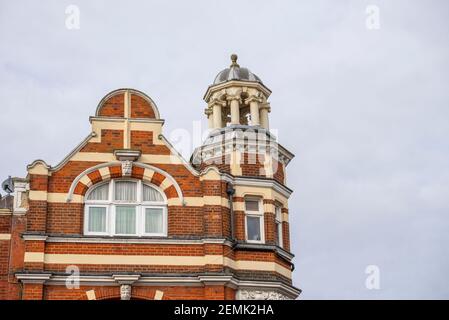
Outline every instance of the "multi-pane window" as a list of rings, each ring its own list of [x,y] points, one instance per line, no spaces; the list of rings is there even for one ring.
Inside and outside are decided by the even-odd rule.
[[[261,199],[255,198],[246,198],[245,201],[245,214],[246,238],[247,242],[262,243],[264,242],[264,219],[263,210],[261,202]]]
[[[282,225],[282,207],[278,205],[276,205],[275,208],[275,237],[276,245],[280,246],[281,247],[283,246],[283,242]]]
[[[85,234],[90,235],[109,235],[138,236],[167,236],[167,210],[165,197],[156,187],[134,180],[111,180],[111,181],[94,187],[87,192],[85,203]]]

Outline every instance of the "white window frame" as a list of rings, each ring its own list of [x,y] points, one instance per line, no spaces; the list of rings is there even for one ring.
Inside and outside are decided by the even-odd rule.
[[[135,204],[132,205],[127,203],[119,202],[114,205],[111,206],[112,215],[111,216],[113,217],[111,223],[112,221],[111,230],[111,235],[120,236],[139,236],[139,232],[138,228],[139,224],[138,219],[139,221],[139,215],[138,206]],[[116,233],[116,208],[121,206],[128,206],[135,207],[135,233]]]
[[[85,213],[84,226],[85,234],[88,235],[109,235],[108,229],[109,224],[110,224],[109,220],[108,209],[108,205],[107,205],[99,203],[97,204],[86,204],[85,207]],[[106,224],[106,230],[103,232],[93,231],[89,231],[89,220],[90,210],[88,210],[92,207],[102,207],[106,208],[106,221],[105,226]]]
[[[265,232],[264,213],[263,202],[261,198],[255,197],[246,197],[244,198],[245,218],[245,236],[246,242],[251,243],[265,243]],[[247,218],[250,217],[255,217],[259,218],[260,232],[260,240],[250,240],[248,237],[248,227]],[[257,201],[258,203],[259,210],[257,211],[250,211],[246,209],[246,201]]]
[[[277,245],[282,248],[283,246],[283,230],[282,211],[282,206],[278,205],[275,205],[275,226],[277,230],[277,237],[276,242],[278,242],[278,244]]]
[[[145,236],[166,236],[167,232],[167,207],[165,206],[160,206],[154,205],[150,206],[144,205],[142,207],[142,213],[141,234]],[[163,224],[163,228],[162,233],[146,233],[145,230],[145,226],[146,224],[144,219],[146,218],[145,209],[148,208],[158,208],[162,209],[163,218],[162,220]]]
[[[91,191],[95,188],[101,186],[101,184],[96,185],[90,189],[88,191],[85,196],[84,221],[84,235],[113,236],[140,237],[144,236],[159,237],[167,237],[168,233],[168,218],[167,199],[165,193],[157,186],[144,182],[141,180],[125,178],[118,178],[102,183],[103,184],[109,184],[108,193],[108,200],[87,200]],[[116,206],[134,206],[136,209],[136,219],[135,234],[121,234],[115,233],[116,225],[115,221],[116,217]],[[145,208],[162,208],[163,212],[163,229],[161,233],[145,233]],[[106,232],[93,232],[88,230],[89,224],[89,207],[106,207]],[[115,200],[115,185],[116,181],[127,181],[137,183],[136,197],[136,201]],[[143,201],[143,184],[155,189],[161,194],[163,201]]]

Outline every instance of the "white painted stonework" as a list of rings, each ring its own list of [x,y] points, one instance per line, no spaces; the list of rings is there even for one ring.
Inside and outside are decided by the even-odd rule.
[[[23,214],[27,212],[28,202],[27,204],[28,196],[27,198],[27,193],[29,190],[29,184],[28,182],[20,181],[14,181],[14,190],[13,197],[14,195],[13,210],[14,214]]]
[[[131,176],[132,172],[132,165],[133,165],[132,161],[128,160],[126,160],[121,162],[122,168],[122,172],[123,176]]]
[[[131,285],[127,285],[125,284],[120,286],[120,292],[121,300],[130,300],[131,298]]]
[[[243,289],[239,289],[236,294],[236,299],[239,300],[291,300],[291,298],[283,294],[276,291],[268,290],[255,290]]]

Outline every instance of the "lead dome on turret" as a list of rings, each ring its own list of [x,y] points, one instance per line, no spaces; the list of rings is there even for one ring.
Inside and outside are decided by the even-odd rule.
[[[247,68],[242,67],[241,68],[237,62],[238,56],[235,54],[231,54],[231,60],[232,62],[229,68],[227,68],[218,73],[213,82],[214,85],[234,80],[257,82],[262,83],[261,79]]]

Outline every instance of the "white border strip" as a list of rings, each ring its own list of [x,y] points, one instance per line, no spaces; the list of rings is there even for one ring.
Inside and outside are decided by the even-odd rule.
[[[0,233],[0,240],[10,240],[11,238],[11,234],[7,233]]]

